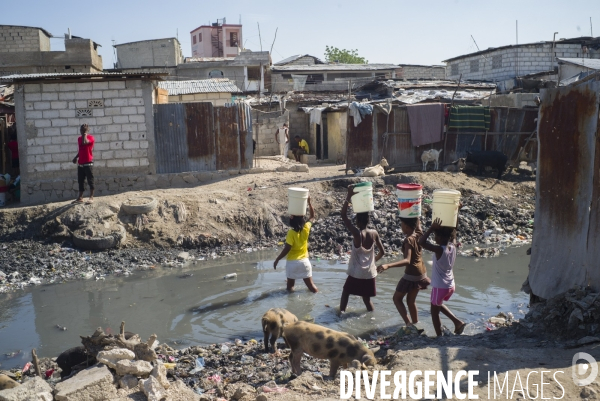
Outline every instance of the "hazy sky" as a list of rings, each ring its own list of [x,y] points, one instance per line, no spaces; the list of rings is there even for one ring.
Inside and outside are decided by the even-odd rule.
[[[556,39],[584,36],[590,36],[590,17],[595,18],[595,36],[600,36],[600,0],[567,1],[561,0],[533,1],[529,0],[479,1],[452,0],[440,1],[415,0],[411,1],[347,0],[343,1],[317,0],[296,1],[188,0],[161,1],[157,0],[43,1],[20,0],[11,2],[0,17],[0,24],[35,26],[44,28],[57,37],[51,40],[52,50],[64,50],[63,37],[69,27],[73,35],[91,39],[100,44],[105,68],[111,68],[114,61],[112,39],[117,43],[178,36],[185,56],[191,56],[189,32],[199,26],[226,17],[228,23],[238,23],[241,17],[245,47],[252,50],[261,50],[257,25],[260,24],[263,50],[270,49],[277,27],[278,31],[272,56],[274,62],[295,54],[310,54],[322,58],[326,45],[356,50],[372,63],[417,64],[441,64],[442,60],[478,50],[470,36],[475,38],[480,49],[516,43],[515,20],[519,22],[519,44],[552,39],[554,32],[559,32]]]

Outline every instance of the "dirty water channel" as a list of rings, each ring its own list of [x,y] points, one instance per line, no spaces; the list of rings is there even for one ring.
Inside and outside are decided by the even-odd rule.
[[[122,320],[126,320],[126,329],[139,333],[143,339],[156,332],[159,340],[177,348],[193,345],[230,341],[234,339],[262,338],[260,319],[263,313],[271,307],[284,307],[302,319],[314,319],[315,323],[368,338],[373,335],[389,334],[399,328],[401,319],[391,299],[396,285],[403,272],[401,268],[389,270],[378,277],[374,313],[367,313],[360,297],[351,297],[347,313],[341,318],[337,313],[342,287],[346,278],[346,265],[336,261],[312,260],[314,280],[320,292],[315,295],[308,292],[301,280],[297,280],[296,292],[289,294],[285,291],[285,265],[283,260],[277,270],[273,270],[273,260],[277,254],[275,250],[256,252],[208,261],[196,261],[179,268],[163,268],[137,272],[129,276],[108,277],[104,280],[90,280],[30,287],[24,291],[0,295],[0,370],[20,366],[30,360],[30,350],[35,347],[41,357],[54,357],[66,349],[80,344],[79,335],[91,335],[97,327],[116,333]],[[519,290],[527,275],[529,259],[525,247],[507,248],[498,258],[478,259],[458,256],[455,268],[457,291],[447,304],[459,318],[472,323],[466,328],[469,335],[485,330],[484,324],[487,318],[501,312],[512,312],[518,320],[527,312],[528,296]],[[429,335],[434,335],[429,312],[429,290],[424,290],[417,297],[421,324]],[[224,280],[224,275],[237,272],[237,280]],[[5,355],[19,351],[15,356]],[[432,255],[426,255],[429,262]]]

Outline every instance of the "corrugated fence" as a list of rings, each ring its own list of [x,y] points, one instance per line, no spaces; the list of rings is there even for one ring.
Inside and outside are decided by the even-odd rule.
[[[252,162],[252,128],[250,107],[244,104],[235,104],[228,107],[215,107],[210,103],[177,103],[173,104],[154,104],[155,143],[156,147],[156,168],[158,174],[192,171],[201,171],[243,169],[251,168]]]
[[[384,156],[390,165],[402,169],[416,169],[422,166],[421,157],[423,151],[431,149],[443,150],[440,160],[440,166],[466,156],[467,151],[490,150],[499,150],[513,160],[520,154],[522,159],[533,161],[537,159],[537,136],[532,134],[536,128],[537,109],[523,109],[495,107],[491,109],[491,126],[489,132],[448,132],[441,142],[418,147],[412,145],[410,128],[406,106],[395,106],[389,115],[375,107],[372,117],[365,119],[355,128],[350,117],[347,141],[347,166],[352,167],[362,167],[377,164]]]

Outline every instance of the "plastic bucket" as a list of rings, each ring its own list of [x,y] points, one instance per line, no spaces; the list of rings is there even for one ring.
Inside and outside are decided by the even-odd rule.
[[[397,188],[396,192],[398,200],[398,205],[400,213],[400,217],[409,218],[421,217],[422,184],[397,184]]]
[[[458,191],[450,189],[441,189],[433,191],[432,212],[432,218],[434,221],[438,217],[442,222],[442,226],[449,227],[456,227],[461,193]]]
[[[299,188],[288,188],[288,213],[293,216],[303,216],[306,214],[307,204],[309,193],[309,189]]]
[[[374,211],[373,192],[373,187],[371,182],[364,182],[354,185],[354,191],[356,194],[352,196],[351,201],[354,213],[361,213]]]

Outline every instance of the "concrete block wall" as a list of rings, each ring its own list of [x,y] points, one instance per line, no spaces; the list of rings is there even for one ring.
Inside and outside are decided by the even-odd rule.
[[[461,73],[463,80],[502,80],[516,77],[516,67],[518,61],[518,72],[519,76],[551,70],[557,66],[556,57],[575,58],[582,56],[582,46],[578,44],[565,44],[557,43],[552,53],[552,43],[541,43],[515,48],[508,48],[486,53],[485,58],[481,55],[464,57],[447,63],[446,74],[447,79],[458,80]],[[494,56],[502,56],[502,66],[494,69],[492,64]],[[479,72],[471,72],[471,61],[479,61]],[[590,52],[591,58],[600,58],[600,52]],[[458,65],[458,70],[453,69],[453,65]]]
[[[180,44],[176,38],[164,38],[166,39],[151,40],[128,43],[116,45],[117,53],[117,68],[165,67],[173,67],[183,62]]]
[[[445,66],[420,66],[402,65],[402,78],[407,80],[422,79],[445,79]]]
[[[154,156],[154,131],[152,113],[152,83],[139,80],[117,80],[113,81],[64,83],[41,83],[17,85],[15,93],[17,128],[23,185],[30,185],[49,179],[65,181],[76,179],[77,167],[71,162],[78,150],[77,141],[81,124],[87,123],[95,139],[94,152],[94,170],[97,177],[111,177],[132,173],[142,175],[155,173]],[[28,194],[23,192],[23,200],[26,204]]]
[[[29,27],[21,27],[5,25],[0,25],[0,53],[31,52],[50,51],[50,44],[49,39],[44,32],[37,28]]]
[[[261,112],[258,110],[252,110],[252,119],[253,138],[256,142],[256,156],[272,156],[279,155],[279,146],[275,139],[275,135],[278,129],[283,126],[284,122],[290,124],[290,133],[291,131],[291,123],[289,118],[289,114],[286,110],[283,114],[279,111],[268,113]]]

